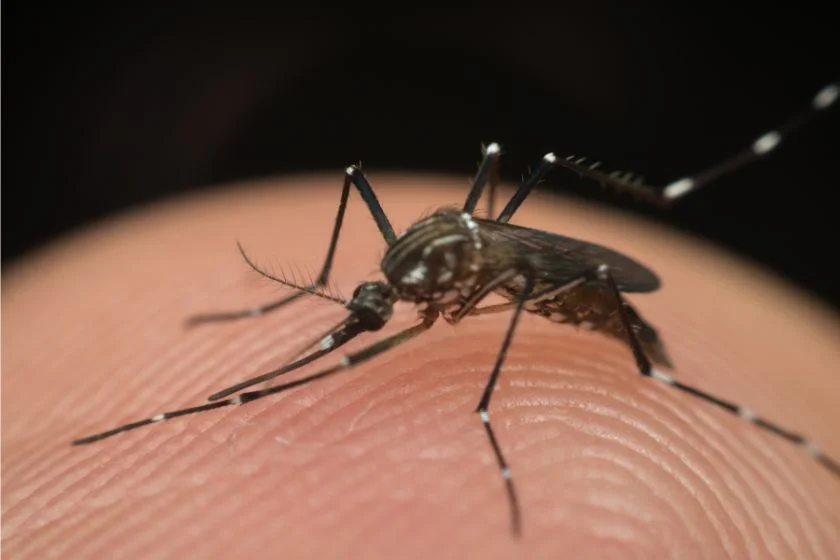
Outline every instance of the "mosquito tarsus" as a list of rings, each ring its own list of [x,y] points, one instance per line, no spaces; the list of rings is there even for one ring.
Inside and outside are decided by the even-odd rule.
[[[522,533],[520,506],[510,469],[490,421],[490,402],[522,311],[538,314],[558,323],[587,324],[593,329],[627,342],[640,374],[706,401],[806,449],[812,457],[840,477],[840,463],[826,456],[810,440],[761,418],[749,409],[682,383],[656,367],[673,367],[657,331],[645,321],[621,294],[656,291],[661,282],[647,267],[606,247],[508,223],[531,192],[552,168],[559,167],[648,201],[668,205],[720,177],[766,156],[785,138],[816,115],[832,106],[840,93],[840,84],[829,84],[813,97],[809,106],[724,161],[656,190],[626,173],[607,173],[577,157],[557,158],[553,153],[546,154],[495,218],[495,193],[499,178],[500,147],[496,142],[485,146],[477,174],[461,209],[443,208],[414,224],[398,237],[362,171],[356,166],[347,167],[326,258],[315,280],[306,285],[263,271],[238,244],[244,261],[260,275],[293,289],[295,293],[267,304],[238,311],[200,315],[188,318],[188,325],[258,316],[280,308],[307,294],[346,306],[347,316],[318,338],[320,348],[282,367],[214,393],[204,405],[163,413],[72,442],[79,446],[150,424],[227,406],[240,405],[330,376],[373,358],[427,331],[440,318],[454,324],[469,316],[513,310],[494,365],[475,410],[481,420],[505,484],[514,536]],[[380,264],[385,281],[359,283],[350,299],[340,298],[326,291],[351,188],[361,195],[388,248]],[[380,330],[389,322],[398,300],[416,305],[420,322],[344,357],[336,364],[296,380],[260,390],[239,392],[296,370],[335,351],[359,335]],[[486,220],[473,215],[487,185],[489,216]],[[479,306],[490,293],[508,298],[506,304]]]

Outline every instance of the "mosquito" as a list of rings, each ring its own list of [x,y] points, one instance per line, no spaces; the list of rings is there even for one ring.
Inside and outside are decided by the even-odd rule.
[[[74,445],[87,444],[149,424],[224,407],[240,405],[340,373],[415,338],[431,328],[439,318],[455,325],[466,317],[512,310],[506,332],[475,412],[479,415],[500,471],[508,499],[512,532],[518,538],[522,530],[521,509],[511,471],[490,421],[490,402],[522,312],[534,313],[556,323],[579,325],[626,342],[640,374],[722,408],[765,430],[804,448],[811,457],[840,477],[840,463],[822,453],[811,440],[759,417],[749,409],[688,385],[663,372],[674,368],[661,338],[622,294],[655,292],[662,284],[655,273],[634,259],[600,245],[509,223],[526,198],[554,166],[647,200],[666,205],[772,152],[784,138],[833,104],[840,95],[840,84],[829,84],[813,97],[809,106],[723,162],[657,190],[624,173],[606,173],[574,156],[562,159],[549,152],[520,185],[499,214],[493,219],[501,147],[496,142],[486,146],[475,178],[462,208],[442,208],[397,234],[359,166],[348,166],[326,257],[318,277],[307,285],[261,270],[238,244],[243,260],[259,274],[295,291],[277,301],[240,311],[199,315],[188,319],[189,324],[224,321],[263,315],[308,294],[345,306],[348,314],[319,337],[319,348],[282,367],[214,393],[206,404],[159,414],[74,441]],[[338,297],[326,290],[351,189],[359,192],[388,247],[379,265],[385,280],[359,283],[349,300]],[[338,363],[293,381],[258,390],[240,391],[295,371],[326,356],[363,333],[379,331],[391,320],[396,302],[412,303],[418,312],[418,323],[339,359]],[[489,184],[489,218],[475,217],[476,205]],[[490,294],[502,295],[506,304],[481,305]]]

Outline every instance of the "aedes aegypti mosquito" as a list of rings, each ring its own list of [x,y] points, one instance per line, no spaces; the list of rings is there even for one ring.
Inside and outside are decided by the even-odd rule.
[[[259,269],[239,245],[244,261],[262,276],[296,290],[279,301],[241,311],[194,316],[188,321],[193,324],[251,317],[273,311],[307,294],[345,305],[348,315],[319,339],[321,348],[283,367],[242,382],[211,395],[209,404],[163,413],[72,442],[77,445],[91,443],[128,430],[182,416],[245,403],[324,378],[371,359],[425,332],[441,317],[454,325],[469,316],[513,310],[509,325],[483,393],[475,410],[479,414],[506,486],[514,535],[521,534],[520,508],[512,475],[490,422],[489,404],[522,311],[538,314],[554,322],[588,326],[593,330],[626,341],[641,374],[706,401],[804,448],[817,461],[840,477],[840,463],[824,455],[810,440],[759,417],[749,409],[684,384],[653,366],[673,368],[657,331],[622,297],[622,293],[654,292],[661,285],[657,276],[642,264],[607,247],[508,223],[532,190],[555,165],[652,202],[667,204],[773,151],[782,139],[819,113],[833,105],[840,93],[840,84],[830,84],[813,97],[808,108],[726,160],[692,176],[672,182],[660,191],[620,173],[604,173],[575,156],[559,159],[549,152],[523,182],[497,217],[492,218],[501,149],[495,142],[484,148],[482,161],[462,209],[444,208],[410,226],[403,234],[396,235],[370,184],[356,165],[347,168],[327,255],[318,278],[307,286]],[[324,289],[328,281],[351,188],[357,188],[388,247],[380,265],[386,280],[358,284],[350,301],[334,296]],[[230,396],[236,392],[296,370],[336,350],[362,333],[380,330],[391,319],[397,301],[414,303],[421,322],[340,359],[337,364],[289,383]],[[484,189],[489,184],[490,220],[473,216]],[[491,292],[505,297],[509,303],[478,306]]]

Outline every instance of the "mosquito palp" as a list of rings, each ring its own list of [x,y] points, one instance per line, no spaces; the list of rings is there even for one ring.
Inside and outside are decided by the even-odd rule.
[[[442,208],[396,235],[370,184],[357,166],[347,167],[327,255],[316,280],[305,285],[260,270],[239,245],[245,263],[261,275],[295,290],[282,300],[240,311],[203,315],[192,318],[193,323],[227,320],[265,314],[308,294],[346,306],[348,315],[321,338],[320,348],[283,367],[215,392],[204,405],[162,413],[78,440],[73,444],[86,444],[150,424],[182,416],[245,403],[331,376],[409,341],[431,328],[440,316],[454,325],[469,316],[510,311],[511,317],[476,410],[483,425],[508,495],[512,532],[519,536],[522,526],[521,509],[511,469],[491,425],[490,402],[522,312],[534,313],[558,324],[588,325],[592,330],[626,342],[640,374],[716,406],[772,434],[802,447],[811,457],[840,477],[840,464],[803,436],[757,416],[753,411],[683,383],[661,370],[675,368],[657,330],[624,298],[623,293],[652,293],[661,287],[658,276],[639,261],[601,245],[509,223],[534,188],[557,165],[604,184],[654,202],[669,204],[722,176],[767,155],[792,132],[834,104],[840,92],[840,86],[831,83],[814,96],[808,108],[775,129],[761,135],[750,146],[722,162],[657,190],[644,184],[638,176],[600,170],[600,164],[574,156],[562,158],[547,153],[516,190],[497,217],[493,208],[501,148],[496,142],[483,147],[483,158],[462,209]],[[352,185],[359,192],[388,247],[380,263],[384,281],[359,283],[350,301],[325,293]],[[250,386],[285,375],[322,359],[359,335],[380,330],[390,321],[397,301],[415,304],[421,322],[341,358],[338,363],[296,380],[262,390],[232,394]],[[473,215],[486,185],[490,185],[490,217],[482,220]],[[491,293],[503,296],[508,304],[480,306]]]

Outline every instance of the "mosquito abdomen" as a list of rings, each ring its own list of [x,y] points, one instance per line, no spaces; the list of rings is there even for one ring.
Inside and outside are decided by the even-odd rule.
[[[584,325],[590,329],[626,343],[627,338],[613,296],[606,290],[589,285],[584,285],[570,289],[550,299],[526,303],[525,310],[538,314],[556,323],[576,325]],[[627,309],[639,340],[647,356],[653,363],[673,370],[673,365],[662,340],[655,329],[643,319],[631,305],[627,304]]]

